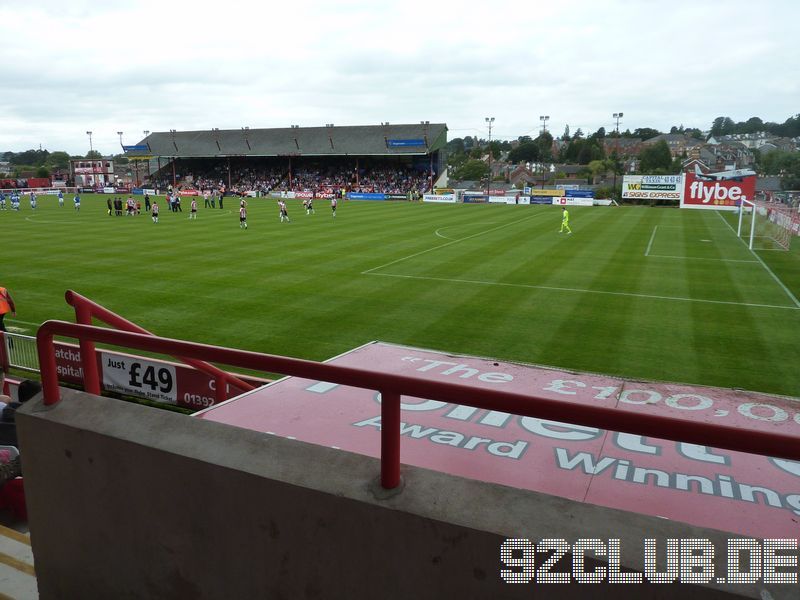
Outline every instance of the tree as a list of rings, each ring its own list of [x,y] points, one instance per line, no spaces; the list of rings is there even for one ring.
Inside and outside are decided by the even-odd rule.
[[[36,171],[36,176],[42,178],[49,178],[51,173],[49,169],[48,168],[44,166],[40,166]]]
[[[489,167],[487,163],[481,160],[475,159],[470,159],[459,169],[457,169],[453,176],[456,180],[479,180],[488,177],[489,173]]]
[[[50,153],[46,150],[36,150],[33,149],[14,154],[8,161],[13,165],[19,165],[40,166],[44,164]]]
[[[553,153],[552,149],[553,145],[553,138],[550,132],[544,131],[538,136],[534,142],[538,146],[539,152],[539,160],[548,162],[553,160]]]
[[[568,141],[571,139],[570,136],[570,129],[568,123],[565,127],[565,129],[561,139],[564,141]]]
[[[633,137],[642,139],[647,140],[662,134],[661,132],[655,129],[651,128],[636,128],[633,133]]]
[[[48,157],[46,165],[52,168],[57,169],[67,169],[69,166],[70,155],[66,152],[60,151],[53,151]]]
[[[465,153],[465,144],[463,138],[455,138],[447,142],[446,148],[448,153],[452,155],[455,154],[461,154]]]
[[[98,151],[94,150],[90,150],[92,151],[87,152],[85,158],[90,159],[100,159],[102,158],[102,154]]]
[[[764,131],[764,124],[761,118],[756,117],[752,117],[742,124],[740,133],[755,133],[759,132]]]
[[[595,133],[590,136],[590,138],[604,139],[606,136],[606,132],[605,128],[601,126]]]
[[[508,161],[513,163],[526,162],[538,162],[540,158],[540,154],[539,145],[533,141],[528,141],[519,145],[508,154]]]
[[[642,173],[649,174],[662,174],[671,169],[672,165],[672,157],[666,141],[660,140],[659,142],[647,146],[640,154],[641,164],[640,169]]]
[[[736,124],[728,117],[718,117],[712,122],[711,135],[714,136],[727,135],[735,133]]]
[[[588,163],[588,169],[591,175],[591,184],[594,184],[597,179],[609,171],[606,161],[602,160],[593,160]]]
[[[689,136],[694,139],[701,140],[701,141],[705,140],[705,136],[701,130],[697,128],[688,128],[684,130],[684,134]]]
[[[584,134],[583,133],[581,129],[582,128],[578,128],[572,138],[572,140],[582,139]]]
[[[800,189],[800,152],[774,150],[767,153],[761,153],[759,156],[759,168],[765,175],[780,176],[782,189]]]
[[[588,165],[593,159],[592,146],[590,143],[583,143],[578,154],[577,159],[578,164],[584,165]]]

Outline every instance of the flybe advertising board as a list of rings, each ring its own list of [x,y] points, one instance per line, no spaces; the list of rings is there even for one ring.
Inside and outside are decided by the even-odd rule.
[[[699,179],[692,173],[676,175],[647,175],[625,176],[623,180],[622,198],[628,200],[642,199],[649,200],[677,200],[682,208],[693,208],[719,210],[736,210],[743,199],[753,200],[755,192],[755,176],[724,180],[713,180]]]
[[[681,203],[681,208],[692,208],[722,210],[736,210],[743,199],[752,200],[755,194],[756,176],[743,177],[739,180],[708,181],[697,179],[693,173],[687,173],[685,177],[685,188]]]

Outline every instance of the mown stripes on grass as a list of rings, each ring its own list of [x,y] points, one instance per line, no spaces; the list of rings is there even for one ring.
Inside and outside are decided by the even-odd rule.
[[[19,319],[30,322],[71,317],[62,293],[73,288],[161,335],[322,360],[374,339],[464,353],[637,377],[739,387],[788,394],[800,394],[799,346],[800,310],[761,264],[750,254],[716,212],[643,208],[572,208],[572,235],[559,234],[560,208],[548,206],[448,205],[366,202],[342,202],[335,221],[326,202],[317,202],[315,215],[307,216],[296,200],[289,200],[290,224],[280,224],[274,200],[251,199],[248,231],[239,230],[235,202],[225,209],[200,209],[199,220],[189,222],[187,213],[163,213],[157,226],[147,217],[107,217],[104,197],[86,197],[80,215],[42,199],[38,212],[0,213],[0,228],[10,242],[0,269],[0,282],[11,289],[19,305]],[[773,252],[762,258],[791,293],[800,293],[799,255]]]

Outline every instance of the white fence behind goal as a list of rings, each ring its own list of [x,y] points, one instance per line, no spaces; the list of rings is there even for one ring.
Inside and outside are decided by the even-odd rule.
[[[800,214],[798,208],[783,204],[777,203],[754,202],[747,200],[743,200],[740,208],[737,234],[747,241],[749,249],[790,251],[793,236],[800,234]]]

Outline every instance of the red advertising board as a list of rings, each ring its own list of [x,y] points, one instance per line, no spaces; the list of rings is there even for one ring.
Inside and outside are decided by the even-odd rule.
[[[402,397],[401,462],[475,479],[538,491],[578,501],[636,512],[754,537],[800,537],[800,462],[783,460],[514,415],[424,399]],[[500,362],[373,342],[329,361],[337,365],[369,368],[388,373],[417,376],[431,380],[470,383],[477,387],[535,394],[574,405],[603,404],[625,412],[659,412],[683,419],[726,422],[741,428],[742,432],[767,429],[796,432],[800,440],[800,403],[795,399],[720,388],[635,381]],[[377,392],[298,378],[286,378],[196,414],[196,417],[375,457],[380,455],[380,396]]]
[[[742,199],[753,200],[755,193],[756,176],[743,177],[739,180],[723,180],[711,181],[698,179],[693,172],[685,175],[684,192],[681,202],[681,208],[693,208],[723,210],[736,210]]]
[[[197,410],[208,407],[216,403],[216,380],[209,375],[183,364],[98,349],[97,358],[102,387],[106,390]],[[83,385],[83,375],[80,349],[77,345],[55,342],[55,355],[59,381],[77,385]],[[246,381],[255,385],[264,385],[267,380],[250,377],[241,377]],[[228,397],[240,394],[245,390],[229,385],[227,392]]]
[[[198,196],[199,192],[195,189],[186,189],[184,190],[180,190],[179,193],[180,196]]]

